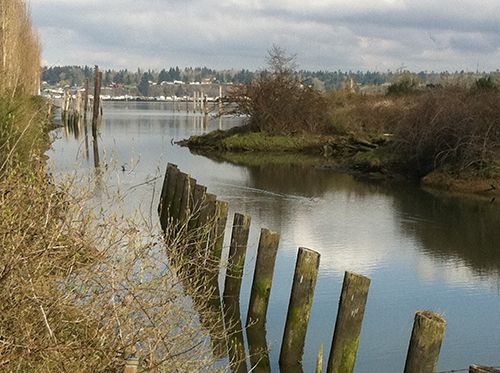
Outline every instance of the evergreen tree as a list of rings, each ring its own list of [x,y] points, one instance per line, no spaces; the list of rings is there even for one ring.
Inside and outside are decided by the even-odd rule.
[[[149,94],[149,83],[148,74],[146,73],[144,73],[141,78],[140,82],[137,86],[137,87],[139,91],[142,96],[148,96]]]

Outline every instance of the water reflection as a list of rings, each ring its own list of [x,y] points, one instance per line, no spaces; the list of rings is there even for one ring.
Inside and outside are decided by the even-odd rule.
[[[469,366],[473,362],[497,365],[500,340],[499,290],[500,254],[497,248],[500,236],[500,205],[496,203],[438,196],[427,193],[412,185],[359,180],[353,176],[312,167],[308,159],[302,165],[294,164],[290,158],[253,159],[249,166],[242,166],[243,157],[212,160],[190,153],[187,149],[176,146],[173,142],[191,135],[239,124],[239,120],[224,118],[219,120],[181,111],[171,112],[164,104],[122,103],[106,105],[98,143],[101,164],[109,164],[106,154],[113,154],[119,164],[136,162],[137,167],[108,179],[118,181],[130,192],[133,201],[149,212],[152,195],[159,194],[161,180],[155,185],[148,184],[134,188],[156,174],[158,166],[163,171],[166,161],[175,163],[224,200],[230,203],[230,215],[236,211],[252,215],[252,225],[241,296],[241,314],[245,316],[255,255],[258,231],[263,226],[282,232],[269,308],[267,335],[254,338],[248,333],[250,357],[259,356],[265,368],[269,364],[273,371],[278,371],[277,356],[281,340],[297,246],[308,246],[321,252],[322,260],[304,355],[304,371],[312,371],[319,345],[331,342],[336,307],[344,270],[349,270],[369,275],[373,281],[360,343],[357,372],[402,371],[413,314],[417,309],[429,308],[444,312],[449,325],[442,351],[438,370]],[[50,157],[60,173],[73,170],[76,156],[84,145],[81,137],[86,129],[78,128],[80,140],[74,141],[75,129],[58,130],[65,136],[54,144]],[[93,160],[87,160],[80,168],[93,172]],[[252,353],[266,350],[265,337],[271,348],[268,355]]]

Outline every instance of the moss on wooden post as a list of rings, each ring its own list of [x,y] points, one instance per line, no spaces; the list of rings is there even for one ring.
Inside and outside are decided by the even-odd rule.
[[[316,363],[316,373],[322,373],[323,371],[323,361],[324,347],[321,343],[317,358]]]
[[[264,328],[265,326],[267,309],[273,280],[274,268],[280,236],[278,232],[273,232],[267,229],[262,229],[259,241],[258,249],[252,286],[246,325],[249,327]]]
[[[445,334],[446,322],[442,316],[432,311],[418,311],[415,315],[414,323],[405,366],[404,373],[433,373],[438,360],[441,346]]]
[[[295,370],[300,366],[304,350],[304,346],[308,323],[310,315],[318,272],[320,259],[320,254],[312,250],[305,248],[299,248],[295,270],[291,294],[279,360],[280,366],[288,371]]]
[[[247,247],[251,218],[247,215],[236,213],[234,216],[228,261],[223,297],[226,312],[235,312],[234,307],[237,302],[239,306],[239,299],[243,273]]]
[[[332,344],[327,369],[327,373],[349,373],[353,372],[358,348],[361,329],[368,293],[370,282],[369,278],[353,273],[345,272],[344,280],[340,298],[336,321]]]

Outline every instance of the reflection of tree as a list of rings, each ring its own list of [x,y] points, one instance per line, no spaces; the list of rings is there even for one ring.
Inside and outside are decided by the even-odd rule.
[[[407,190],[395,192],[395,207],[400,211],[402,218],[400,219],[403,232],[416,237],[423,245],[425,252],[432,256],[444,259],[457,256],[480,275],[484,271],[500,270],[500,208],[496,205],[485,201],[473,200],[455,197],[439,197],[419,191],[412,193]]]

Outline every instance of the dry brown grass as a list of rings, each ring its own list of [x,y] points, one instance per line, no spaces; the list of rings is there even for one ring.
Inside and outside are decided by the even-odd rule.
[[[49,105],[38,98],[29,97],[37,92],[39,84],[40,50],[37,37],[32,29],[26,2],[21,0],[0,0],[0,370],[10,372],[122,372],[126,357],[133,355],[139,357],[141,371],[187,372],[212,370],[215,362],[210,343],[210,329],[221,326],[210,322],[208,311],[202,327],[200,317],[203,307],[193,307],[193,299],[187,294],[183,275],[167,260],[166,247],[172,252],[182,251],[187,239],[181,235],[162,235],[150,216],[146,217],[138,213],[123,217],[125,201],[119,191],[102,190],[102,200],[95,201],[91,185],[81,180],[60,180],[56,184],[46,176],[44,152],[49,145]]]
[[[42,169],[36,172],[12,171],[0,181],[0,281],[0,366],[3,371],[60,371],[83,372],[120,371],[127,357],[133,354],[139,358],[144,371],[175,371],[179,372],[211,370],[215,361],[211,348],[209,334],[215,335],[215,329],[222,330],[221,325],[209,322],[210,312],[205,312],[199,301],[194,307],[191,297],[186,294],[186,274],[174,271],[175,267],[167,260],[165,242],[145,217],[137,215],[125,219],[106,210],[101,201],[98,211],[90,208],[91,200],[88,193],[81,189],[75,193],[74,182],[60,183],[56,186],[49,182]],[[180,234],[167,236],[170,253],[185,251],[188,240]],[[118,201],[113,199],[105,203],[116,210]],[[202,289],[197,289],[198,298],[205,294]],[[200,322],[200,313],[204,315],[203,326]]]
[[[26,1],[22,0],[2,0],[0,3],[0,83],[0,97],[13,97],[26,94],[31,95],[37,94],[39,88],[41,69],[40,57],[41,49],[38,36],[33,30],[30,12]]]
[[[464,172],[473,172],[487,176],[498,173],[500,169],[500,93],[495,90],[470,90],[458,87],[447,87],[416,96],[400,113],[394,132],[394,150],[401,158],[406,167],[421,175],[436,169],[448,170],[459,173]]]

